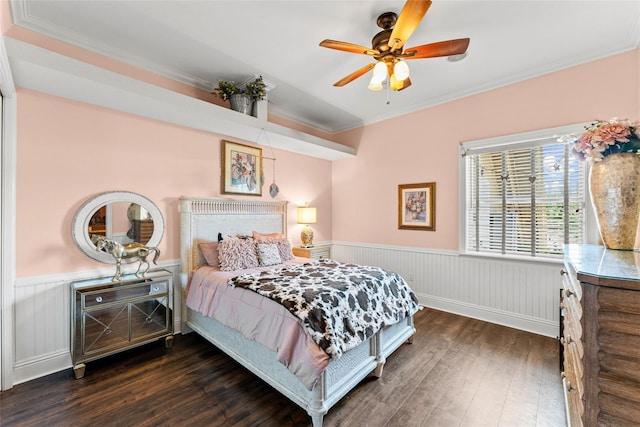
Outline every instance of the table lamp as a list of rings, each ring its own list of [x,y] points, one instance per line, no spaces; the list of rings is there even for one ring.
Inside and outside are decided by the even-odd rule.
[[[305,225],[301,233],[301,246],[305,248],[313,247],[313,241],[314,233],[309,224],[315,224],[317,221],[317,207],[310,207],[306,202],[304,207],[297,207],[297,223]]]

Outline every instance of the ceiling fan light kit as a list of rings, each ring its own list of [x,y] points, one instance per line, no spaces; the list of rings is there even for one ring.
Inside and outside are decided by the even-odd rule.
[[[336,82],[334,86],[341,87],[360,77],[373,69],[372,75],[368,88],[375,91],[382,89],[385,81],[393,91],[403,90],[411,85],[407,60],[441,57],[448,57],[449,61],[455,62],[465,58],[470,39],[465,38],[432,43],[404,49],[405,42],[415,30],[430,7],[432,2],[428,0],[408,0],[399,15],[393,12],[386,12],[380,15],[375,23],[384,30],[373,36],[371,48],[340,41],[326,39],[321,42],[319,46],[352,53],[361,54],[373,57],[377,63],[367,65]]]

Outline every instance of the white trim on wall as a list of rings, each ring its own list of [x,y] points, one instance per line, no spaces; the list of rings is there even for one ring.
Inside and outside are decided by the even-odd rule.
[[[15,243],[16,161],[17,95],[4,42],[4,38],[0,36],[0,91],[2,95],[2,109],[1,143],[0,184],[2,191],[0,202],[0,216],[1,220],[0,237],[0,304],[2,314],[0,318],[0,390],[11,388],[13,384],[13,357],[14,343],[13,302],[14,294],[13,290],[15,274]]]
[[[492,258],[462,255],[454,251],[433,250],[420,248],[346,242],[333,242],[330,257],[339,261],[378,266],[398,273],[409,283],[422,305],[550,337],[557,337],[559,332],[559,291],[561,278],[559,273],[562,267],[562,261],[517,259],[496,257]]]

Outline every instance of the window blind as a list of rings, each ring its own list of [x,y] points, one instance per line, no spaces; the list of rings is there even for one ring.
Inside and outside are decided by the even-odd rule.
[[[547,137],[524,143],[502,144],[492,147],[485,144],[479,149],[468,148],[464,150],[465,198],[465,251],[472,252],[532,256],[558,257],[562,255],[564,243],[584,243],[585,217],[585,164],[570,154],[568,144],[558,141],[558,137]]]

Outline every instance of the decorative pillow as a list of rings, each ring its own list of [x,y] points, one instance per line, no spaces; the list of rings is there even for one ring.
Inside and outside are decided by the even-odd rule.
[[[253,240],[239,238],[231,236],[224,236],[223,240],[218,243],[218,256],[220,263],[220,269],[224,271],[230,271],[258,267],[260,264],[256,252],[255,244]]]
[[[218,267],[220,265],[218,253],[218,242],[205,242],[203,243],[199,243],[198,246],[205,260],[209,266]]]
[[[281,238],[264,238],[259,240],[260,243],[275,244],[278,248],[278,249],[282,262],[288,261],[294,258],[292,251],[291,244],[285,236]]]
[[[253,239],[256,240],[261,240],[273,238],[285,238],[284,234],[282,233],[268,233],[270,234],[261,233],[254,231],[253,232]]]
[[[281,264],[282,262],[279,251],[277,245],[273,244],[257,243],[257,249],[260,266],[268,266],[272,265]]]

